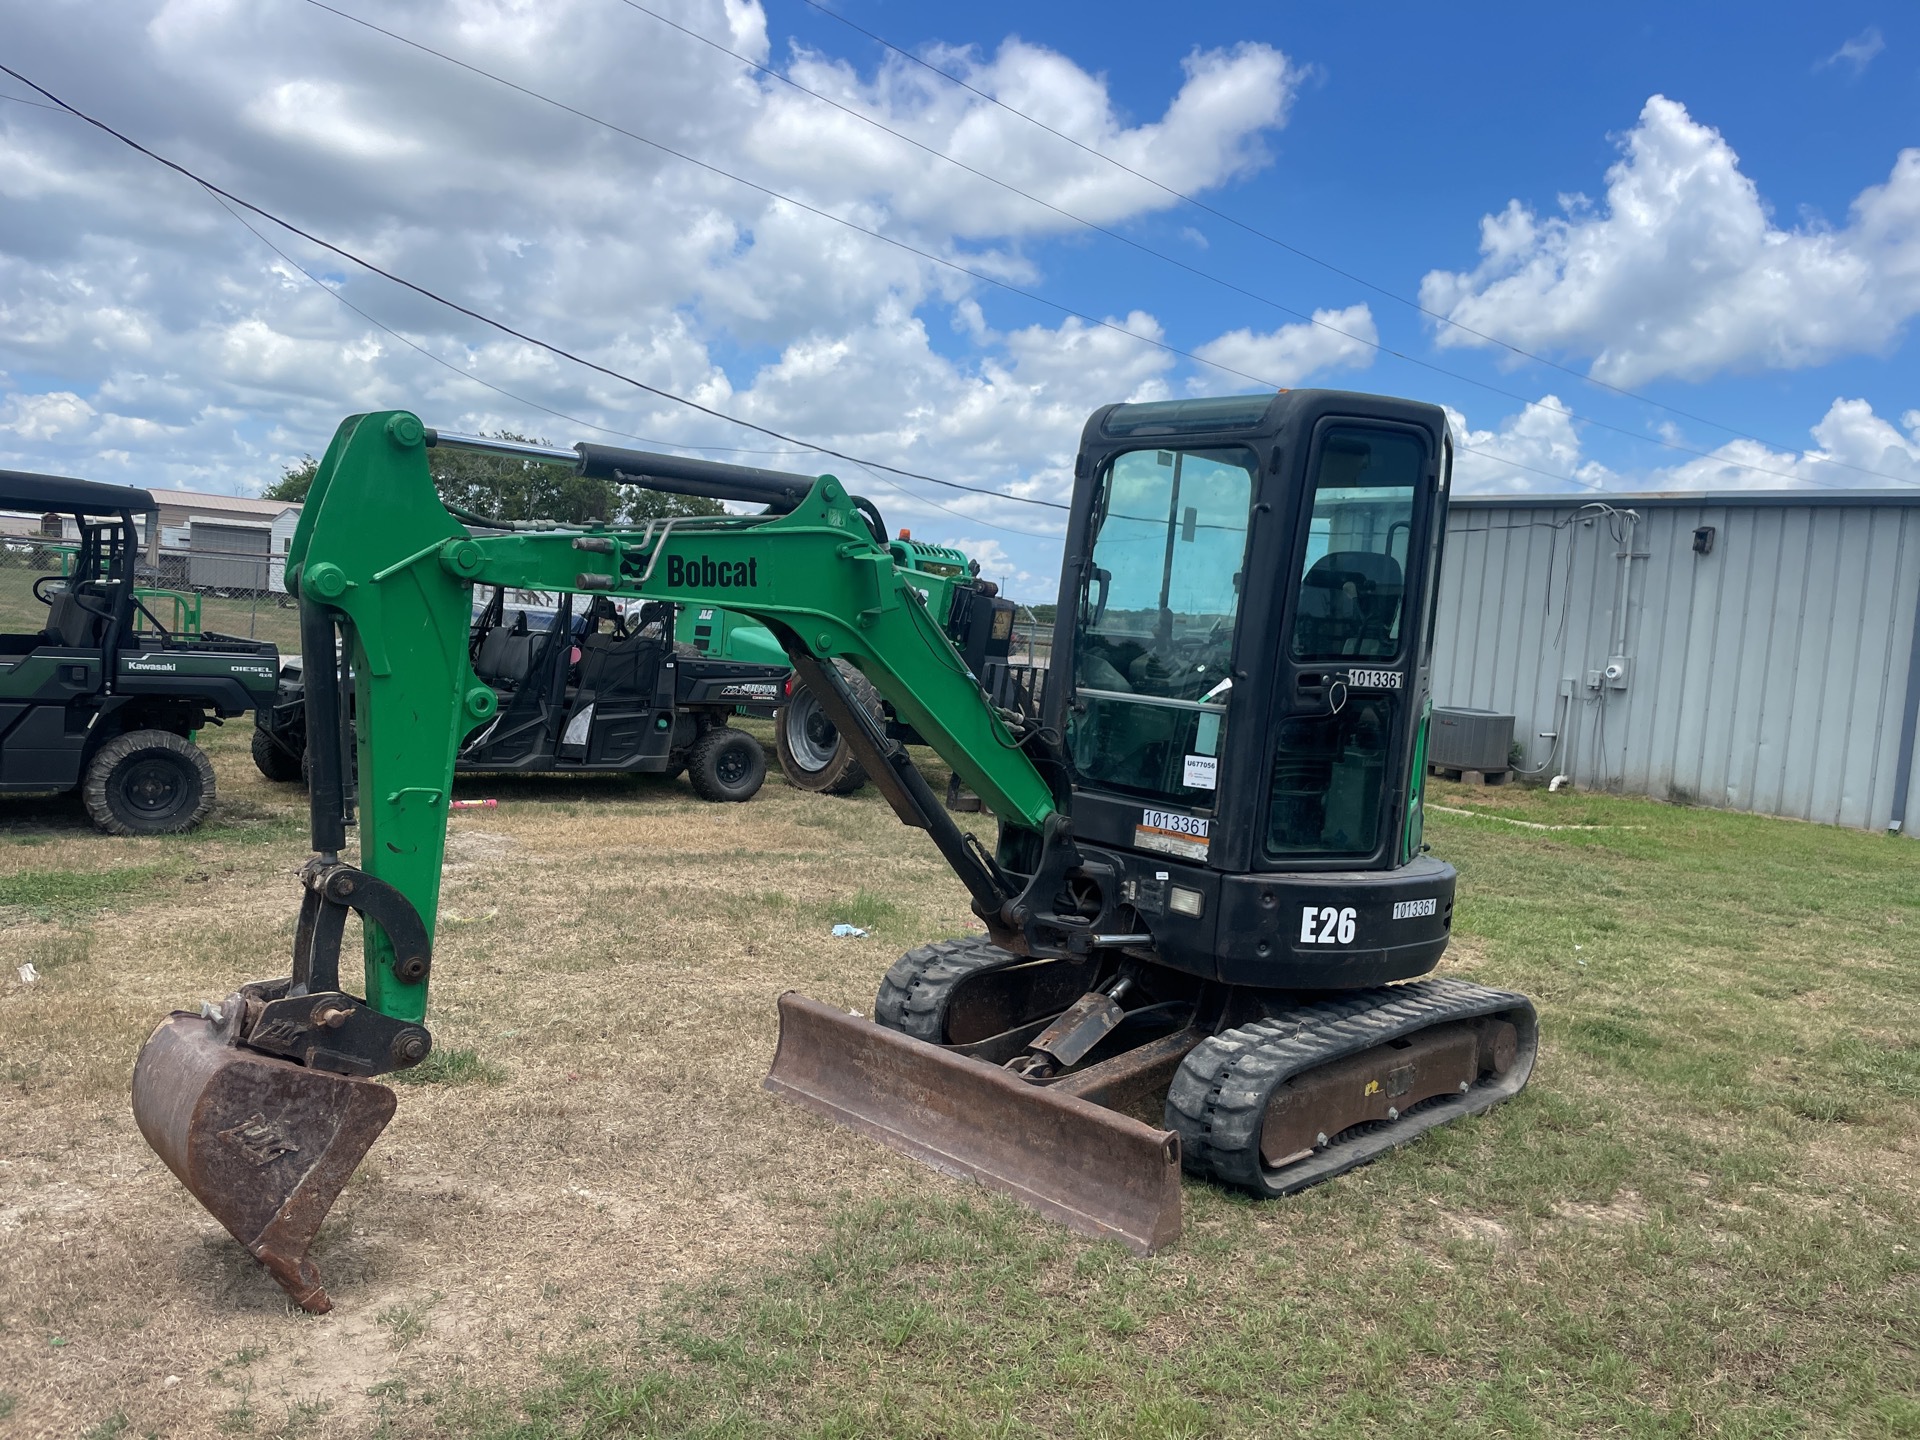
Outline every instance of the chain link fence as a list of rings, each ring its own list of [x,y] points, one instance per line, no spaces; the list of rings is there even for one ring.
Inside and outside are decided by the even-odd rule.
[[[138,628],[187,633],[207,631],[275,642],[284,651],[298,648],[298,614],[296,602],[282,589],[279,559],[263,553],[201,548],[187,549],[164,547],[152,552],[142,548],[135,570],[136,589],[146,613],[137,617]],[[45,627],[48,608],[45,598],[62,586],[79,550],[75,542],[36,535],[0,534],[0,633],[32,633]]]

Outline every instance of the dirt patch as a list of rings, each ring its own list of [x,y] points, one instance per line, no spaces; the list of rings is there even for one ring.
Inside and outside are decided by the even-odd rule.
[[[286,969],[305,843],[297,828],[270,843],[171,841],[158,859],[195,878],[55,922],[28,914],[0,915],[0,977],[62,937],[82,936],[34,986],[0,985],[0,1386],[14,1398],[7,1434],[72,1436],[121,1415],[132,1433],[191,1436],[297,1427],[305,1434],[365,1434],[387,1397],[445,1384],[484,1366],[487,1384],[532,1383],[553,1347],[596,1327],[620,1327],[672,1287],[694,1284],[818,1240],[832,1200],[948,1183],[766,1095],[759,1087],[774,1048],[776,994],[793,985],[864,1011],[888,962],[911,945],[966,929],[965,896],[921,836],[898,825],[873,796],[834,801],[771,784],[748,806],[704,806],[682,785],[623,785],[587,801],[520,782],[482,827],[454,819],[445,884],[430,1020],[438,1047],[476,1050],[498,1083],[400,1087],[400,1111],[336,1206],[314,1250],[338,1308],[325,1318],[302,1315],[144,1146],[125,1104],[133,1053],[164,1013]],[[213,742],[222,790],[271,819],[298,813],[304,797],[257,780],[238,747]],[[115,845],[65,838],[37,849],[34,862],[103,869],[130,863]],[[873,939],[834,940],[829,916],[859,911]]]
[[[1640,1197],[1632,1191],[1622,1191],[1606,1204],[1572,1201],[1557,1202],[1552,1207],[1554,1215],[1564,1221],[1602,1227],[1624,1227],[1645,1224],[1650,1218],[1650,1212]]]

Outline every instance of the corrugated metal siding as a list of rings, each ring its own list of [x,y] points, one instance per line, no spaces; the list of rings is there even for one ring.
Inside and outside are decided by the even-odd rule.
[[[1920,495],[1787,497],[1762,494],[1737,497],[1609,497],[1610,504],[1637,512],[1637,523],[1581,508],[1580,499],[1462,499],[1450,507],[1435,652],[1435,702],[1510,711],[1529,766],[1570,774],[1577,783],[1866,828],[1884,828],[1890,821],[1920,582]],[[1630,667],[1625,690],[1586,687],[1618,648]],[[1909,786],[1906,830],[1920,826],[1920,764]],[[1632,539],[1631,581],[1621,618],[1624,551],[1615,534]],[[1711,554],[1694,554],[1693,532],[1702,525],[1717,530]]]

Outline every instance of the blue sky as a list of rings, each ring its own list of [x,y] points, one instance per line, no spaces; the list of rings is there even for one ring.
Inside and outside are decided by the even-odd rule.
[[[412,0],[343,9],[883,235],[1036,293],[1027,300],[719,178],[296,0],[107,0],[19,12],[6,63],[253,200],[466,302],[661,386],[808,441],[996,491],[1001,500],[848,473],[915,533],[967,543],[1027,598],[1044,598],[1054,575],[1058,517],[1013,498],[1061,498],[1080,418],[1103,401],[1278,383],[1346,386],[1428,398],[1456,412],[1463,489],[1612,489],[1920,483],[1920,417],[1908,318],[1920,308],[1920,154],[1919,22],[1891,7],[1477,7],[1441,20],[1417,6],[948,6],[839,0],[845,17],[1358,279],[1341,276],[1184,205],[896,57],[800,1]],[[59,114],[0,101],[0,463],[187,488],[255,490],[356,409],[405,404],[448,428],[509,426],[564,441],[619,433],[804,469],[845,467],[612,385],[474,326],[262,224],[306,277],[190,187]],[[1232,291],[996,190],[928,152],[960,159],[1277,305]],[[922,142],[917,151],[645,13],[647,9]],[[1557,370],[1423,317],[1408,298],[1568,367]],[[1158,349],[1140,336],[1229,365],[1239,376]],[[1673,410],[1595,387],[1592,374]]]

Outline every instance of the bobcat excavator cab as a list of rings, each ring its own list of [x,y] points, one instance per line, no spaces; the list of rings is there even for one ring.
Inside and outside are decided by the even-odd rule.
[[[307,1309],[330,1303],[306,1250],[339,1190],[393,1113],[394,1093],[374,1078],[424,1060],[433,932],[454,756],[498,704],[470,666],[465,634],[475,583],[723,606],[766,623],[903,822],[924,829],[970,892],[987,935],[911,950],[884,977],[871,1020],[788,993],[768,1089],[950,1172],[973,1177],[1079,1229],[1148,1252],[1179,1235],[1181,1169],[1263,1195],[1281,1195],[1339,1174],[1439,1124],[1489,1108],[1526,1084],[1537,1044],[1533,1006],[1519,995],[1429,975],[1447,945],[1456,875],[1422,845],[1421,800],[1433,610],[1451,454],[1438,408],[1368,395],[1305,392],[1106,407],[1088,421],[1077,460],[1050,680],[1039,717],[994,707],[889,551],[878,513],[838,482],[594,446],[513,451],[618,481],[765,505],[764,514],[655,521],[641,529],[472,536],[440,505],[427,470],[429,445],[503,446],[432,432],[404,411],[345,421],[320,467],[287,562],[309,654],[330,654],[339,636],[354,690],[351,708],[324,666],[308,685],[313,843],[290,973],[162,1022],[136,1061],[132,1104],[143,1134],[181,1180]],[[1000,827],[992,849],[961,828],[840,675],[838,661],[855,668],[990,808]],[[358,762],[358,863],[348,857],[342,743],[349,713]],[[348,911],[362,920],[363,994],[345,990],[339,955]]]

